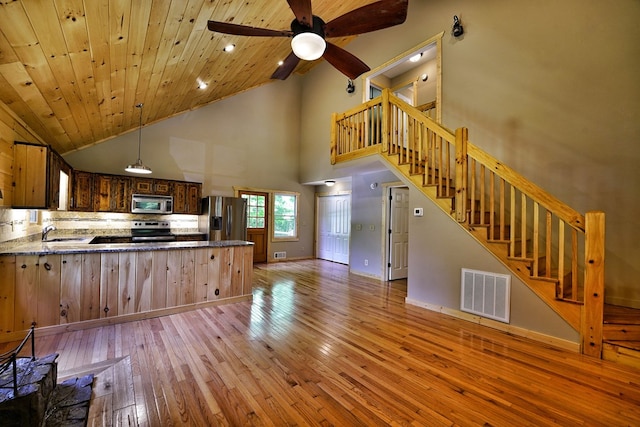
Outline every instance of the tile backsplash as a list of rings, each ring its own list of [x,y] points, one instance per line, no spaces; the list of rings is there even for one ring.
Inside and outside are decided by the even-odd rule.
[[[0,244],[34,240],[40,239],[43,226],[51,224],[57,228],[50,234],[67,235],[120,235],[129,233],[131,220],[165,220],[171,222],[171,228],[174,233],[189,233],[198,231],[198,217],[194,215],[149,215],[114,213],[81,212],[11,209],[0,209]]]

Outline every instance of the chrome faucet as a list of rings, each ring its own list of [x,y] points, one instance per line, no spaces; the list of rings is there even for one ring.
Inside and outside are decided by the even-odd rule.
[[[48,236],[49,232],[56,230],[56,228],[54,225],[48,224],[50,225],[45,226],[42,231],[42,241],[46,241]]]

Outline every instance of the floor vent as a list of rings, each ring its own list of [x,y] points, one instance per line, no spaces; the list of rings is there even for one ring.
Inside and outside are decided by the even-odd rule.
[[[286,258],[286,252],[282,251],[283,252],[274,252],[274,258],[277,259],[282,259]]]
[[[503,322],[509,323],[510,309],[510,276],[499,274],[467,269],[462,269],[461,280],[461,310]]]

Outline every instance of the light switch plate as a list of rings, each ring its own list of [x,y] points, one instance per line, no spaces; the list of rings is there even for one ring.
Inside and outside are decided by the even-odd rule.
[[[416,217],[422,217],[423,215],[423,208],[419,207],[421,208],[414,208],[413,215]]]

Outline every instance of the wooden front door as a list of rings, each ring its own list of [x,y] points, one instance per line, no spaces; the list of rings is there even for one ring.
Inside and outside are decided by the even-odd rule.
[[[240,197],[247,199],[247,240],[254,242],[254,248],[253,259],[254,263],[267,261],[267,256],[268,238],[269,234],[268,229],[269,222],[268,215],[269,210],[268,207],[269,194],[264,192],[239,191]]]

